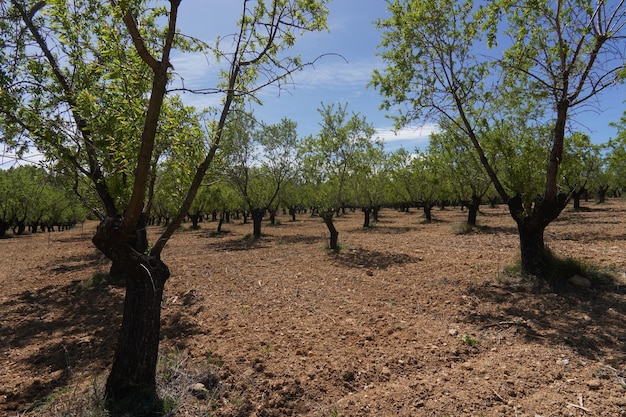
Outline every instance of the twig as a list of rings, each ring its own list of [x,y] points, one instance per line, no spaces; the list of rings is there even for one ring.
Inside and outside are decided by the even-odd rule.
[[[567,403],[568,406],[577,408],[582,410],[586,412],[590,412],[590,410],[588,408],[584,407],[584,403],[583,396],[582,394],[578,394],[579,405],[571,403]]]
[[[493,393],[504,403],[506,403],[506,402],[502,396],[494,389],[492,389]]]
[[[492,327],[510,325],[515,325],[527,328],[528,329],[532,328],[528,325],[528,324],[520,322],[512,321],[503,321],[499,322],[490,324],[486,324],[479,329],[482,330]]]

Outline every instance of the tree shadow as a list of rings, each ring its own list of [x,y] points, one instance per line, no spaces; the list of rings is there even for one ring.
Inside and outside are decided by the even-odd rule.
[[[248,251],[256,249],[260,249],[268,247],[269,239],[263,237],[259,239],[244,239],[222,240],[215,242],[207,244],[207,247],[217,252],[225,252]]]
[[[528,287],[507,285],[492,285],[474,288],[469,292],[483,303],[490,303],[490,311],[495,305],[498,312],[482,314],[478,309],[467,314],[466,321],[483,329],[500,323],[519,324],[526,329],[524,333],[529,340],[540,341],[554,345],[562,345],[567,346],[581,355],[592,360],[613,361],[612,365],[621,366],[626,357],[623,347],[626,342],[626,305],[624,301],[625,288],[617,287],[567,291],[558,293],[530,291]]]
[[[287,245],[296,244],[314,244],[323,242],[327,240],[322,237],[313,236],[305,235],[291,235],[287,236],[282,236],[278,238],[277,243],[282,245],[283,244]]]
[[[47,265],[52,273],[57,274],[62,274],[68,272],[85,270],[109,265],[110,261],[101,253],[95,251],[91,254],[85,255],[84,254],[64,256],[61,256],[52,263]]]
[[[0,330],[1,349],[15,364],[21,378],[15,380],[17,386],[0,388],[0,395],[5,396],[6,402],[0,405],[0,414],[20,412],[31,409],[55,390],[68,382],[72,374],[87,372],[95,374],[108,365],[113,354],[123,301],[123,290],[114,290],[107,287],[89,286],[79,280],[66,285],[56,286],[52,285],[31,291],[27,290],[0,304],[3,314],[3,320]]]
[[[408,233],[417,230],[417,227],[411,226],[384,226],[379,223],[375,223],[370,227],[362,227],[351,230],[354,232],[369,233],[390,234],[394,235]]]
[[[336,253],[332,252],[332,256],[335,263],[345,267],[354,268],[362,268],[385,269],[393,265],[404,265],[410,263],[415,263],[420,261],[420,259],[409,255],[390,252],[386,252],[373,251],[361,248],[345,250]]]

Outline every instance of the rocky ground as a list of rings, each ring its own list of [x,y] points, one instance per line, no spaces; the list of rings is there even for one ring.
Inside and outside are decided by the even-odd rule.
[[[494,209],[483,207],[477,230],[459,235],[466,213],[454,208],[434,212],[435,222],[425,225],[420,212],[404,213],[386,209],[374,227],[362,229],[362,213],[351,213],[336,220],[342,251],[336,254],[325,251],[326,229],[320,219],[302,215],[295,223],[282,216],[278,226],[263,225],[266,235],[257,242],[246,238],[253,226],[236,221],[225,226],[226,233],[215,235],[216,223],[204,223],[198,231],[180,230],[163,253],[172,273],[163,303],[163,334],[159,378],[163,397],[173,416],[438,416],[626,416],[626,310],[624,286],[571,288],[559,293],[522,284],[504,272],[519,256],[516,228],[504,205]],[[123,288],[98,284],[109,265],[89,242],[96,223],[88,222],[69,231],[0,239],[0,361],[0,416],[97,416],[98,403],[113,351],[120,318]],[[616,200],[600,206],[589,202],[585,211],[567,211],[546,230],[546,242],[558,255],[571,256],[611,271],[621,279],[626,267],[626,202]],[[149,234],[154,237],[160,228],[152,227]]]

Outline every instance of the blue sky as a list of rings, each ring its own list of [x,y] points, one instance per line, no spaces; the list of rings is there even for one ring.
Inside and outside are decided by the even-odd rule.
[[[304,61],[310,61],[323,54],[330,53],[342,56],[327,56],[294,76],[294,85],[287,90],[280,91],[272,86],[262,92],[263,106],[254,109],[256,117],[266,123],[278,123],[284,116],[297,122],[300,136],[318,133],[321,119],[317,111],[321,104],[348,103],[348,110],[360,113],[377,129],[376,135],[386,141],[388,150],[403,146],[409,150],[426,144],[434,126],[420,126],[405,129],[396,135],[392,130],[393,123],[380,108],[381,97],[375,89],[366,87],[374,69],[383,67],[382,60],[376,54],[380,39],[373,22],[377,19],[387,15],[386,2],[379,0],[335,0],[330,3],[329,32],[310,33],[297,40],[295,52],[301,55]],[[182,32],[212,42],[218,34],[233,33],[242,2],[227,0],[208,1],[204,0],[184,0],[181,5],[179,21],[179,27]],[[186,57],[173,58],[173,66],[185,79],[185,85],[210,86],[207,81],[216,71],[202,58],[196,57],[195,62]],[[200,107],[205,103],[213,104],[218,97],[200,96],[192,97],[185,93],[185,101]]]
[[[375,68],[384,69],[382,61],[377,55],[380,36],[373,22],[388,15],[385,0],[335,0],[330,3],[329,32],[308,34],[296,41],[295,52],[301,54],[305,62],[325,53],[340,54],[344,59],[334,56],[324,57],[313,67],[309,67],[294,77],[295,85],[287,91],[279,91],[275,88],[268,88],[261,95],[264,105],[254,110],[257,118],[267,123],[275,123],[285,116],[297,122],[300,135],[314,134],[319,131],[320,118],[317,110],[321,104],[347,103],[349,110],[360,113],[377,128],[377,136],[385,140],[387,150],[394,150],[402,146],[409,150],[426,145],[434,126],[428,125],[404,129],[396,134],[392,130],[393,123],[380,108],[381,97],[375,89],[366,87]],[[234,33],[242,2],[229,0],[184,0],[181,5],[179,23],[181,31],[208,41],[214,40],[218,34]],[[590,135],[594,142],[603,142],[616,135],[616,130],[608,126],[611,121],[619,121],[624,109],[625,88],[620,88],[601,95],[598,101],[581,108],[571,120],[572,128]],[[202,58],[191,59],[174,59],[174,65],[189,85],[212,86],[206,82],[216,70]],[[190,97],[187,93],[184,98],[189,102],[202,107],[204,103],[214,102],[218,97]]]
[[[392,131],[392,122],[379,107],[382,99],[374,88],[366,88],[373,70],[385,68],[377,54],[380,35],[376,30],[373,22],[388,15],[385,0],[335,0],[330,2],[329,32],[311,33],[296,41],[295,53],[300,54],[306,62],[322,54],[333,53],[344,57],[328,56],[318,61],[314,67],[309,67],[294,76],[295,85],[287,91],[279,91],[271,87],[260,93],[264,105],[255,109],[256,117],[267,123],[278,123],[284,116],[298,122],[298,131],[301,137],[319,132],[320,117],[317,111],[321,104],[347,103],[349,110],[362,114],[377,128],[377,136],[385,140],[387,150],[394,150],[402,146],[408,150],[425,146],[435,126],[429,125],[407,128],[396,134]],[[237,19],[241,10],[241,2],[232,0],[182,0],[178,23],[181,32],[212,43],[218,35],[225,35],[235,32]],[[601,95],[598,102],[581,109],[573,119],[572,128],[589,134],[594,142],[599,143],[616,136],[616,130],[608,126],[611,121],[619,121],[624,111],[625,88],[620,88]],[[186,86],[198,88],[215,86],[217,67],[214,62],[199,55],[191,56],[178,54],[172,60],[176,73],[185,79]],[[196,96],[185,94],[185,101],[198,107],[215,104],[219,96]],[[16,163],[15,159],[7,155],[0,147],[0,167],[6,167]]]

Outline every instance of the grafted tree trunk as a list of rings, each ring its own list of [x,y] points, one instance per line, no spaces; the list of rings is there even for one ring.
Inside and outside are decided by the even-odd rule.
[[[322,217],[329,231],[330,236],[329,241],[329,248],[334,251],[338,251],[338,237],[339,233],[335,227],[333,222],[334,214],[334,210],[330,210],[322,213]]]
[[[568,197],[564,194],[559,194],[553,202],[539,201],[529,212],[524,209],[522,201],[519,196],[510,199],[508,204],[510,212],[517,223],[520,241],[521,257],[521,271],[524,275],[533,276],[547,281],[551,286],[556,287],[562,286],[565,283],[551,281],[552,277],[548,274],[551,257],[549,250],[545,247],[544,236],[545,228],[555,219],[556,219],[568,202]],[[569,277],[555,277],[565,279]]]
[[[120,219],[107,218],[98,227],[92,242],[126,275],[126,290],[121,328],[111,370],[106,384],[105,393],[110,412],[114,415],[155,416],[162,414],[162,406],[156,391],[156,370],[160,332],[160,320],[161,304],[164,286],[170,275],[168,267],[157,257],[137,251],[133,246],[135,240],[144,240],[144,236],[126,236],[120,227]],[[143,229],[138,226],[135,231]]]
[[[222,227],[226,217],[226,213],[222,211],[219,217],[219,221],[217,227],[217,232],[220,233],[222,232]]]

